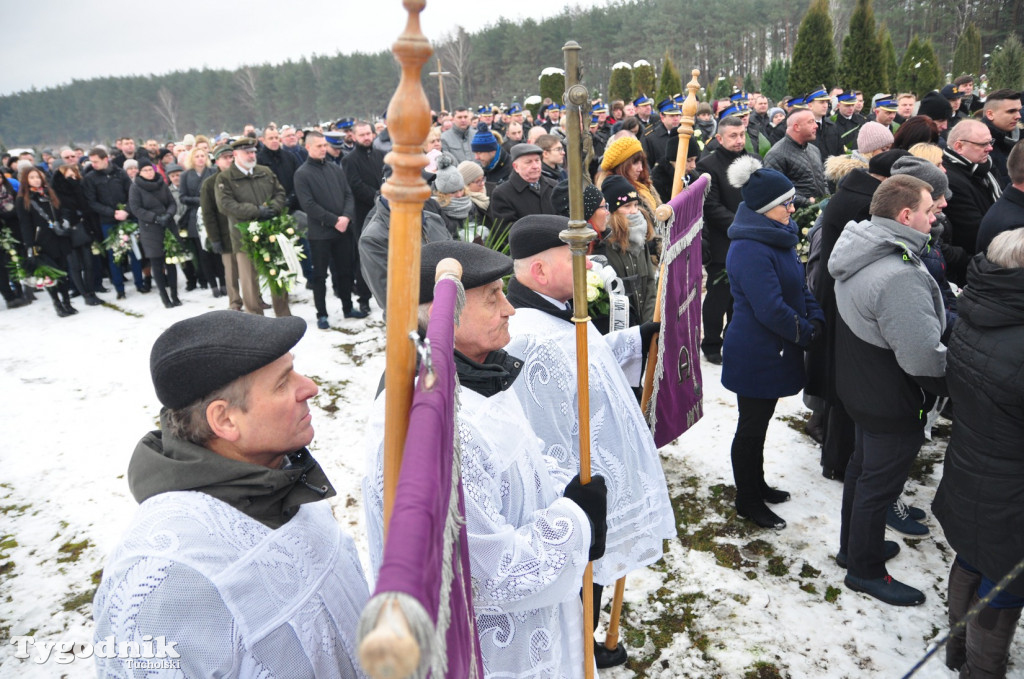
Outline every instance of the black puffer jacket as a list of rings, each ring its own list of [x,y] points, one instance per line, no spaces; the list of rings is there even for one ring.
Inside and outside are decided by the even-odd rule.
[[[119,204],[127,205],[131,181],[126,174],[120,167],[110,164],[105,170],[92,170],[83,178],[83,187],[85,195],[91,209],[100,217],[101,221],[108,223],[113,223],[115,210]]]
[[[178,229],[173,221],[177,206],[168,187],[160,176],[148,181],[140,175],[133,181],[129,194],[129,203],[131,212],[139,221],[139,237],[142,248],[147,257],[162,257],[164,253],[163,245],[165,228]],[[162,215],[168,215],[173,219],[165,225],[157,224]]]
[[[764,166],[782,172],[793,184],[796,190],[795,202],[798,208],[809,204],[811,198],[818,200],[829,194],[822,158],[818,147],[811,143],[800,145],[787,135],[774,145],[764,158]]]
[[[965,560],[993,580],[1000,580],[1024,555],[1024,446],[1024,351],[1024,269],[1001,269],[980,254],[970,263],[965,291],[958,301],[959,317],[948,346],[947,381],[957,414],[945,458],[943,475],[932,507],[950,545]],[[1024,578],[1018,577],[1008,590],[1016,596],[1024,596]]]

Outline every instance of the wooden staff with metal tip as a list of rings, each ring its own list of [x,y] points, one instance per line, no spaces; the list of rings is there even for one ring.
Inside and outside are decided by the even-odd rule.
[[[688,93],[682,107],[682,121],[678,129],[679,145],[676,160],[672,192],[673,197],[683,190],[682,178],[685,172],[688,150],[698,104],[696,94],[700,87],[698,80],[699,70],[693,68],[691,81],[687,85]],[[648,412],[654,385],[654,376],[657,364],[659,333],[654,333],[648,351],[648,357],[644,373],[644,381],[641,402],[641,410],[649,420]],[[619,627],[624,593],[625,576],[616,582],[609,626],[606,636],[605,645],[611,652],[618,648]],[[653,318],[654,323],[660,323],[662,319],[661,301],[666,270],[663,257],[659,272],[656,302]],[[659,206],[655,211],[655,218],[660,222],[670,222],[674,218],[671,206],[666,203]],[[663,237],[668,238],[667,232]]]
[[[400,82],[388,106],[388,130],[394,146],[384,159],[395,171],[381,189],[391,208],[387,279],[384,468],[384,527],[387,532],[397,486],[406,436],[415,375],[415,348],[408,335],[417,328],[422,208],[431,191],[420,173],[428,162],[422,148],[431,124],[429,103],[421,83],[421,70],[433,52],[421,29],[419,17],[426,0],[404,0],[403,5],[409,14],[407,24],[392,50],[401,68]]]
[[[569,188],[570,226],[559,235],[569,246],[572,254],[573,276],[573,321],[576,331],[580,474],[581,483],[586,484],[591,481],[590,454],[589,384],[587,335],[589,318],[586,288],[586,253],[589,243],[596,237],[596,233],[583,218],[583,183],[582,106],[589,103],[589,91],[580,83],[581,73],[579,54],[581,47],[574,41],[568,41],[563,47],[567,88],[564,95],[567,117],[567,164]],[[593,611],[593,563],[587,563],[582,588],[584,636],[584,674],[587,679],[594,677],[594,653],[592,629]]]

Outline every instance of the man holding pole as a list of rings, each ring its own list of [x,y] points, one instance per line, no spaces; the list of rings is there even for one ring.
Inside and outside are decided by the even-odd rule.
[[[455,361],[460,383],[458,430],[477,626],[485,673],[489,677],[583,677],[583,614],[578,591],[588,561],[602,558],[605,548],[606,491],[602,476],[593,476],[587,485],[546,458],[543,448],[513,389],[524,363],[502,350],[509,343],[508,320],[515,312],[502,292],[502,277],[513,270],[510,258],[480,245],[458,241],[426,243],[421,252],[420,318],[429,318],[436,264],[448,256],[462,264],[466,300],[455,334]],[[383,545],[382,417],[377,417],[370,432],[370,475],[364,479],[363,488],[372,563],[379,568]]]
[[[650,322],[603,336],[592,325],[588,331],[591,419],[595,433],[591,446],[591,465],[608,480],[608,529],[605,556],[594,564],[594,627],[599,617],[601,590],[632,571],[659,561],[663,552],[662,540],[676,538],[672,509],[657,449],[630,386],[639,386],[643,356],[658,325]],[[512,339],[506,350],[523,358],[523,375],[512,385],[534,432],[543,440],[544,452],[569,474],[579,467],[578,385],[576,366],[575,332],[570,304],[573,292],[572,259],[569,246],[559,238],[562,231],[568,228],[569,218],[551,215],[535,215],[522,218],[513,225],[509,238],[515,276],[509,281],[508,298],[517,311],[508,324]],[[615,652],[595,644],[595,659],[599,669],[625,663],[625,649]]]

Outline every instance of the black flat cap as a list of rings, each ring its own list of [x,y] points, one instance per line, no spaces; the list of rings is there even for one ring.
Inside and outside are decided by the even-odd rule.
[[[436,269],[438,263],[445,258],[453,258],[461,264],[463,271],[461,278],[465,291],[488,284],[511,273],[513,268],[512,259],[501,253],[481,245],[468,242],[454,240],[433,242],[423,245],[421,254],[420,289],[419,304],[433,301]]]
[[[295,346],[306,330],[306,322],[300,317],[271,318],[228,310],[210,312],[175,323],[161,334],[153,345],[150,362],[152,379],[158,399],[166,407],[178,410],[227,385],[236,379],[268,365],[282,356]]]
[[[544,150],[535,144],[525,143],[519,143],[512,147],[510,152],[511,160],[514,161],[519,158],[526,155],[542,155]]]
[[[565,242],[560,239],[559,234],[569,227],[569,219],[563,216],[555,215],[538,214],[526,216],[516,221],[512,226],[509,233],[510,253],[514,260],[523,259],[555,247],[568,246]]]

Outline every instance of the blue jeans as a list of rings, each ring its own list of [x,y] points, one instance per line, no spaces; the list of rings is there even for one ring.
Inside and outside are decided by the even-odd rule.
[[[110,269],[111,282],[119,294],[124,291],[124,278],[119,263],[114,261],[112,251],[106,250]],[[143,281],[142,266],[132,251],[128,251],[128,256],[136,288],[141,288]],[[101,226],[104,238],[107,238],[114,225],[113,223],[107,223],[103,222]]]

